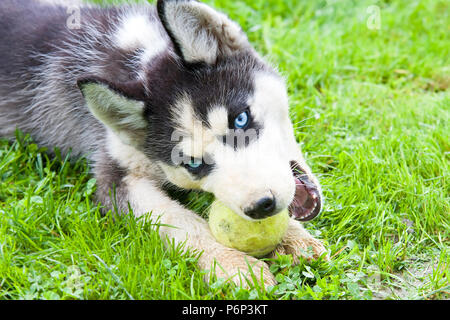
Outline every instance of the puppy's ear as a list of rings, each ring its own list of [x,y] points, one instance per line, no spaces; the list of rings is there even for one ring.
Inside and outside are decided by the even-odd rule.
[[[225,15],[202,3],[192,0],[158,0],[157,7],[159,16],[161,21],[174,44],[177,52],[187,64],[194,64],[199,63],[214,64],[219,56],[227,56],[244,49],[250,47],[246,36],[242,31],[238,24],[232,21]]]
[[[144,137],[147,123],[144,117],[144,110],[145,106],[144,99],[145,98],[144,89],[140,82],[134,81],[118,84],[114,84],[99,78],[94,77],[78,79],[77,83],[86,101],[88,107],[94,116],[110,129],[125,143],[131,145],[138,145]]]

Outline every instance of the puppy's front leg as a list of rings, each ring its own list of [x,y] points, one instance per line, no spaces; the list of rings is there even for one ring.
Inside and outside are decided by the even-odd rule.
[[[236,250],[224,246],[218,243],[213,237],[209,229],[207,222],[195,213],[188,210],[165,194],[155,185],[153,181],[147,178],[128,175],[122,181],[122,195],[126,194],[127,200],[131,206],[136,216],[138,216],[152,212],[152,217],[158,217],[161,224],[170,226],[162,226],[159,228],[161,237],[167,245],[168,240],[174,240],[176,244],[185,242],[188,247],[203,252],[200,257],[198,262],[201,269],[206,270],[210,270],[215,266],[215,272],[218,277],[232,280],[238,285],[247,285],[243,278],[250,279],[250,273],[249,266],[259,282],[262,272],[264,285],[274,285],[276,282],[269,269],[267,264]],[[125,207],[122,203],[121,207]]]
[[[321,241],[316,239],[304,228],[300,222],[291,218],[288,227],[287,231],[282,241],[271,255],[272,259],[276,257],[276,253],[281,254],[292,254],[295,264],[299,263],[299,257],[304,257],[308,259],[316,259],[323,255],[324,260],[329,260],[326,248],[323,245]],[[308,250],[312,250],[311,254]]]

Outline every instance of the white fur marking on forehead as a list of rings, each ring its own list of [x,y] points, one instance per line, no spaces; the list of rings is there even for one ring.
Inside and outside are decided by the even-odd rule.
[[[220,107],[215,107],[208,111],[208,122],[214,135],[221,136],[221,135],[225,135],[228,129],[228,112],[226,108],[222,106],[218,106]]]
[[[166,39],[162,35],[156,23],[152,22],[146,14],[142,13],[133,13],[127,15],[120,20],[122,20],[121,24],[117,30],[115,36],[115,42],[120,49],[130,50],[141,49],[143,53],[142,58],[143,60],[148,61],[166,48],[168,44]]]
[[[172,118],[176,124],[175,130],[178,132],[175,136],[182,136],[183,138],[178,145],[183,152],[184,155],[186,155],[201,159],[216,139],[215,138],[216,136],[226,134],[228,125],[228,116],[226,108],[221,106],[212,108],[208,113],[207,121],[211,127],[207,127],[195,113],[195,110],[189,97],[186,95],[178,99],[172,112]]]
[[[187,134],[191,134],[194,123],[201,120],[196,119],[192,102],[189,96],[183,95],[182,97],[178,98],[175,104],[171,113],[172,118],[177,125],[177,130],[181,130],[182,132]]]
[[[190,99],[186,94],[177,100],[177,101],[172,112],[172,118],[176,124],[175,130],[179,131],[179,133],[183,138],[179,145],[179,146],[185,155],[202,158],[203,152],[203,125],[200,119],[196,117],[192,103]]]

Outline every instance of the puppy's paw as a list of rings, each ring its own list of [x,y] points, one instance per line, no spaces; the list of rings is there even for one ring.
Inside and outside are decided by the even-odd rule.
[[[215,277],[226,279],[224,280],[234,282],[237,286],[241,286],[247,288],[256,281],[261,285],[262,283],[265,287],[274,285],[277,283],[273,274],[270,272],[269,267],[266,263],[242,252],[230,248],[226,248],[219,253],[221,254],[216,254],[210,265],[210,270],[215,273]],[[211,274],[205,276],[208,283],[211,278]]]
[[[277,254],[285,255],[292,254],[294,264],[299,264],[299,257],[305,258],[309,261],[313,259],[317,259],[322,256],[323,260],[329,261],[329,256],[327,251],[321,241],[314,238],[307,232],[299,222],[295,221],[291,221],[287,231],[282,241],[272,253],[271,252],[270,258],[276,258]]]

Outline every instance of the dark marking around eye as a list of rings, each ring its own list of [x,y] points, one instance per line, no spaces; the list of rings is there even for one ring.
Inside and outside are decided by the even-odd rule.
[[[214,164],[211,160],[211,158],[209,155],[205,155],[203,159],[197,159],[191,158],[191,162],[189,163],[183,164],[183,165],[190,174],[196,179],[200,179],[208,175],[214,168]]]

